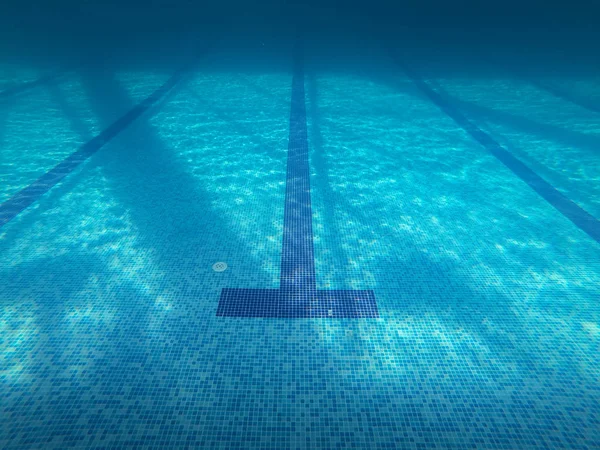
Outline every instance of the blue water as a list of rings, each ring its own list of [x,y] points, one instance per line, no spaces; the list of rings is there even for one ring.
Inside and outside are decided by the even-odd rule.
[[[540,76],[488,70],[483,63],[464,72],[399,56],[446,107],[436,104],[380,43],[361,40],[327,45],[307,37],[300,57],[292,41],[275,44],[257,39],[254,58],[245,47],[217,46],[162,68],[110,61],[99,68],[77,68],[0,100],[0,285],[0,448],[133,448],[202,447],[229,448],[599,448],[600,442],[600,244],[594,235],[600,228],[600,114],[576,102],[577,97],[600,105],[600,79],[594,74]],[[14,64],[2,68],[0,90],[40,78],[57,68]],[[348,296],[316,293],[372,292],[376,307],[349,306]],[[216,314],[225,289],[236,289],[235,314]],[[538,190],[526,182],[525,168],[545,182]],[[570,98],[543,89],[542,81],[565,91]],[[475,138],[473,133],[503,149],[501,155]],[[228,264],[224,272],[212,270],[217,261]],[[264,303],[266,290],[279,293]],[[558,206],[563,200],[571,205],[567,213]],[[460,124],[450,110],[469,121]],[[139,116],[127,115],[140,104]],[[170,78],[182,66],[181,78]]]

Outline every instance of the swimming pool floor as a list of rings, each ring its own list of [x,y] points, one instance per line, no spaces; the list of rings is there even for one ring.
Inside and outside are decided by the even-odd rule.
[[[440,71],[417,64],[383,48],[357,45],[352,52],[334,51],[307,41],[273,53],[252,65],[234,65],[242,55],[227,49],[208,51],[180,69],[155,71],[106,66],[103,70],[77,70],[52,76],[12,67],[0,88],[0,448],[481,448],[496,449],[547,448],[592,449],[600,447],[600,150],[599,79],[566,80]],[[212,269],[219,261],[228,264],[224,272]]]

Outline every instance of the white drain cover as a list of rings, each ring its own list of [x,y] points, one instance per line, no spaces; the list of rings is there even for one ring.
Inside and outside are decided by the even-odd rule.
[[[214,264],[213,263],[212,269],[216,272],[221,272],[225,271],[228,267],[226,263],[224,262],[218,262]]]

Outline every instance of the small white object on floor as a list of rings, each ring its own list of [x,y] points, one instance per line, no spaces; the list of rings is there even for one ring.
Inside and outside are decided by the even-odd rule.
[[[217,263],[213,264],[212,269],[216,272],[221,272],[225,271],[228,267],[226,263],[224,262],[215,262]]]

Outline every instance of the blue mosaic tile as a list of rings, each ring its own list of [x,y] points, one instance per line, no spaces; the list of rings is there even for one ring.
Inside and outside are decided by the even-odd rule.
[[[515,174],[575,225],[600,244],[600,221],[569,199],[499,144],[489,135],[467,118],[447,100],[447,96],[440,87],[435,91],[410,67],[397,59],[398,63],[419,89],[434,103],[485,148]]]
[[[251,317],[274,318],[330,318],[334,319],[351,318],[375,318],[379,316],[373,290],[313,290],[306,288],[299,288],[295,290],[273,289],[236,289],[224,288],[221,294],[217,311],[217,317]]]
[[[43,85],[51,82],[55,80],[60,77],[61,73],[53,73],[42,76],[35,80],[30,81],[17,84],[6,89],[0,92],[0,101],[14,96],[20,94],[29,90]]]
[[[216,316],[225,317],[305,318],[378,318],[378,311],[373,291],[317,291],[314,260],[308,136],[307,131],[302,42],[298,42],[295,46],[288,148],[283,240],[281,261],[280,290],[262,289],[222,289]]]
[[[550,82],[545,82],[533,79],[528,81],[539,89],[540,89],[548,92],[557,97],[565,100],[588,110],[595,113],[600,113],[600,106],[589,99],[572,93]]]
[[[154,449],[177,448],[267,449],[600,449],[600,301],[600,244],[584,233],[440,109],[371,44],[344,42],[342,48],[323,48],[320,40],[306,51],[305,104],[293,102],[306,115],[290,114],[290,100],[302,85],[289,75],[289,47],[262,67],[256,55],[219,49],[153,114],[145,114],[112,139],[80,170],[72,171],[88,154],[77,152],[40,183],[40,192],[64,174],[70,174],[0,230],[0,449]],[[75,79],[70,90],[56,90],[65,104],[95,120],[59,121],[84,141],[148,95],[170,75],[172,67],[157,74],[143,67],[124,72],[118,67],[105,67],[102,78]],[[34,127],[15,110],[0,110],[0,128],[22,124],[3,136],[3,151],[22,135],[39,145],[38,153],[49,153],[61,139],[34,141],[45,110]],[[592,187],[595,172],[574,160],[552,182],[572,173]],[[484,105],[495,84],[481,77],[474,94]],[[67,155],[39,168],[32,152],[14,162],[46,171]],[[511,100],[527,114],[532,106],[516,93]],[[578,122],[586,112],[572,108],[568,121]],[[547,156],[560,160],[561,152],[548,147]],[[26,103],[40,89],[14,99]],[[521,138],[536,143],[538,136],[523,132]],[[227,270],[213,271],[216,262],[227,262]],[[69,115],[56,101],[55,113]],[[455,81],[441,75],[445,87]],[[30,196],[40,195],[32,184]]]
[[[191,67],[187,66],[176,72],[159,88],[144,100],[118,119],[98,135],[86,143],[82,147],[52,169],[25,188],[15,194],[11,198],[0,204],[0,228],[13,219],[24,210],[34,203],[43,195],[51,189],[82,163],[99,150],[130,125],[145,112],[167,94],[181,80]]]

